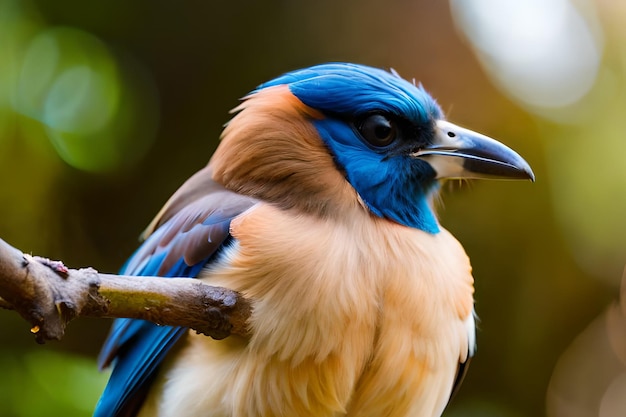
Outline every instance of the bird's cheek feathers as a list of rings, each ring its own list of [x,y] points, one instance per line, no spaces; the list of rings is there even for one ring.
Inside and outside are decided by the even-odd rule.
[[[248,96],[235,111],[235,115],[223,131],[221,143],[210,162],[214,180],[232,191],[254,197],[277,205],[283,208],[298,208],[308,213],[327,214],[358,203],[357,197],[339,170],[331,153],[321,138],[314,122],[324,118],[321,113],[304,105],[284,84],[260,90]]]

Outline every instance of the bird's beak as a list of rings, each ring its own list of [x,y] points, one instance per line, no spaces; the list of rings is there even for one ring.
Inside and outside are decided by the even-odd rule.
[[[465,129],[443,120],[437,120],[436,125],[435,139],[431,145],[412,154],[412,156],[422,159],[428,162],[436,172],[438,179],[447,178],[482,178],[525,179],[534,181],[535,177],[529,165],[519,154],[496,140],[470,130]]]

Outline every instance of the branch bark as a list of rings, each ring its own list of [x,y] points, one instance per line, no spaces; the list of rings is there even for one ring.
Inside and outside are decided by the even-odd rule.
[[[63,337],[67,324],[76,317],[130,318],[147,320],[157,324],[187,327],[216,339],[222,339],[232,334],[247,335],[247,321],[251,312],[251,303],[239,293],[223,288],[210,286],[198,280],[183,278],[144,277],[101,274],[92,268],[68,269],[62,262],[25,254],[0,239],[0,308],[16,310],[31,326],[31,330],[39,344],[49,340],[59,340]]]

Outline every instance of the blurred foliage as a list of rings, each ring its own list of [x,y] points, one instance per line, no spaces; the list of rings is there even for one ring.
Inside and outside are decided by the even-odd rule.
[[[538,178],[536,184],[492,182],[452,183],[444,189],[441,222],[460,239],[472,259],[476,280],[479,349],[462,389],[445,415],[450,416],[623,416],[618,399],[626,396],[624,344],[607,342],[626,330],[612,315],[626,256],[626,183],[624,107],[626,103],[624,7],[620,2],[601,1],[427,0],[290,2],[286,1],[151,1],[0,0],[0,237],[23,250],[65,261],[69,266],[93,266],[102,271],[115,271],[137,245],[137,236],[172,192],[209,159],[230,110],[254,86],[288,70],[334,59],[394,68],[408,79],[415,77],[437,98],[451,120],[504,141],[528,159]],[[0,313],[0,363],[6,377],[0,379],[0,416],[88,416],[107,377],[96,370],[95,357],[109,325],[104,321],[79,320],[71,325],[63,342],[36,346],[24,322],[8,312]],[[612,372],[598,372],[601,378],[586,377],[599,362]]]
[[[97,399],[100,391],[106,382],[108,375],[94,372],[92,360],[45,350],[34,350],[23,354],[3,349],[0,353],[0,364],[3,370],[3,374],[11,383],[4,385],[0,395],[0,415],[5,416],[28,417],[55,416],[89,415],[93,409],[93,405]]]

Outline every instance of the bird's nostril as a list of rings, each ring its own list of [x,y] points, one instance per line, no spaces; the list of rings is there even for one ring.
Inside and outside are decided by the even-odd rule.
[[[456,137],[456,134],[454,132],[450,131],[448,131],[447,134],[450,138],[452,138]]]

